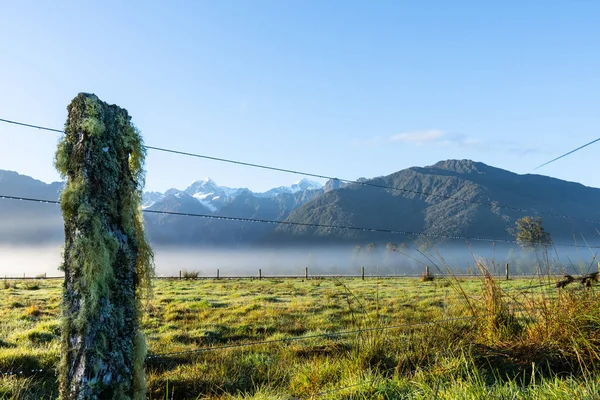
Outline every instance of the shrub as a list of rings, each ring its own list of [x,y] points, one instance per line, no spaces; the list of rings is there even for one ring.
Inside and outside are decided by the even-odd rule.
[[[33,281],[28,281],[24,284],[24,288],[27,290],[38,290],[40,289],[40,285],[38,281],[32,280]]]
[[[3,282],[3,288],[6,289],[16,288],[16,282],[11,280],[4,279]]]
[[[199,278],[200,272],[198,271],[190,271],[184,270],[182,273],[182,279],[187,280],[195,280]]]

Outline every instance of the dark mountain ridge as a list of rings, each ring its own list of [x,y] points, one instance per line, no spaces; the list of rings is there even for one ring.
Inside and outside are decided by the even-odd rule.
[[[381,186],[393,187],[400,190],[385,189],[357,184],[327,193],[317,200],[306,204],[293,212],[287,220],[329,225],[343,225],[418,232],[437,235],[476,237],[512,240],[515,220],[526,215],[541,216],[547,229],[555,239],[573,242],[573,231],[579,240],[583,237],[592,240],[598,237],[595,225],[584,220],[600,220],[600,190],[575,183],[539,175],[522,175],[468,160],[447,160],[428,167],[413,167],[382,177],[372,179],[366,182]],[[323,228],[314,228],[279,226],[276,231],[286,237],[307,238],[336,237],[341,241],[359,241],[372,240],[376,242],[412,240],[408,235],[392,235],[350,230],[346,231]],[[569,215],[574,219],[551,216],[546,213]]]
[[[422,232],[434,236],[433,242],[444,241],[438,236],[454,236],[512,240],[515,220],[525,215],[542,216],[545,227],[556,241],[573,243],[573,234],[579,242],[584,238],[592,243],[598,236],[596,221],[600,221],[600,189],[541,175],[526,174],[522,175],[469,160],[446,160],[427,167],[413,167],[384,176],[362,181],[376,185],[397,188],[393,189],[331,181],[321,189],[309,186],[278,191],[269,197],[246,190],[221,187],[230,195],[217,199],[220,203],[207,203],[205,197],[198,198],[198,189],[185,191],[173,189],[164,193],[146,193],[152,204],[145,209],[223,217],[216,219],[145,213],[147,233],[154,244],[212,246],[248,246],[310,243],[315,244],[333,244],[379,242],[401,243],[418,239],[410,232]],[[25,242],[62,241],[62,220],[57,206],[6,200],[0,200],[0,242],[18,243]],[[0,171],[0,194],[56,200],[63,183],[47,184],[13,172]],[[269,224],[227,220],[227,217],[245,218],[402,231],[407,234],[390,234],[360,230]],[[195,186],[204,188],[215,183],[207,180]],[[556,215],[572,215],[571,220]],[[217,186],[211,191],[217,194]]]

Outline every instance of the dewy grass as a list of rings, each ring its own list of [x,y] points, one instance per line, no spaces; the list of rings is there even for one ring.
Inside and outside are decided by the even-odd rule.
[[[142,304],[146,312],[141,322],[147,340],[149,357],[159,354],[277,339],[274,343],[146,359],[148,394],[150,399],[279,399],[308,398],[317,393],[324,399],[396,399],[525,398],[595,398],[600,388],[597,351],[600,337],[600,313],[596,291],[576,287],[557,290],[546,280],[493,280],[492,276],[469,280],[438,277],[433,282],[422,282],[417,278],[369,280],[356,279],[308,281],[279,279],[247,280],[157,280],[153,297]],[[39,290],[33,291],[23,288],[0,290],[0,373],[38,366],[48,372],[4,377],[0,382],[0,398],[55,398],[57,391],[55,367],[59,357],[59,310],[60,282],[43,281]],[[382,328],[373,331],[340,336],[334,334],[289,342],[284,339],[365,328]],[[28,316],[25,310],[33,305],[41,312],[36,316]],[[454,318],[450,322],[405,326]],[[519,328],[514,330],[508,322],[515,321]]]

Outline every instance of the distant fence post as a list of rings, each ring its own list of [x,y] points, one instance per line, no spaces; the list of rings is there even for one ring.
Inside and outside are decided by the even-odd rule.
[[[507,261],[506,266],[506,280],[509,280],[509,264]]]
[[[425,271],[425,276],[428,277],[430,276],[429,266],[427,265],[426,264]]]
[[[365,266],[361,267],[361,279],[364,280],[365,278],[365,267],[363,267]]]
[[[217,269],[217,273],[216,278],[218,281],[220,278],[220,273],[219,269]]]
[[[258,273],[258,277],[260,281],[262,278],[262,269],[259,268]]]
[[[180,269],[179,274],[179,278],[181,281],[182,277],[182,272]]]
[[[305,267],[305,278],[307,281],[308,277],[308,267]]]

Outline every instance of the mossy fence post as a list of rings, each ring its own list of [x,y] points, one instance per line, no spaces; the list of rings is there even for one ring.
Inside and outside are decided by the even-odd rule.
[[[63,290],[61,360],[59,369],[60,397],[65,400],[80,399],[145,399],[145,384],[144,363],[146,352],[145,341],[140,329],[141,299],[150,294],[153,271],[153,253],[145,237],[140,205],[144,180],[145,149],[140,134],[132,124],[126,110],[100,101],[95,95],[80,93],[70,102],[64,136],[58,145],[55,164],[67,183],[61,195],[61,208],[64,221],[65,243],[62,269],[65,275]]]

